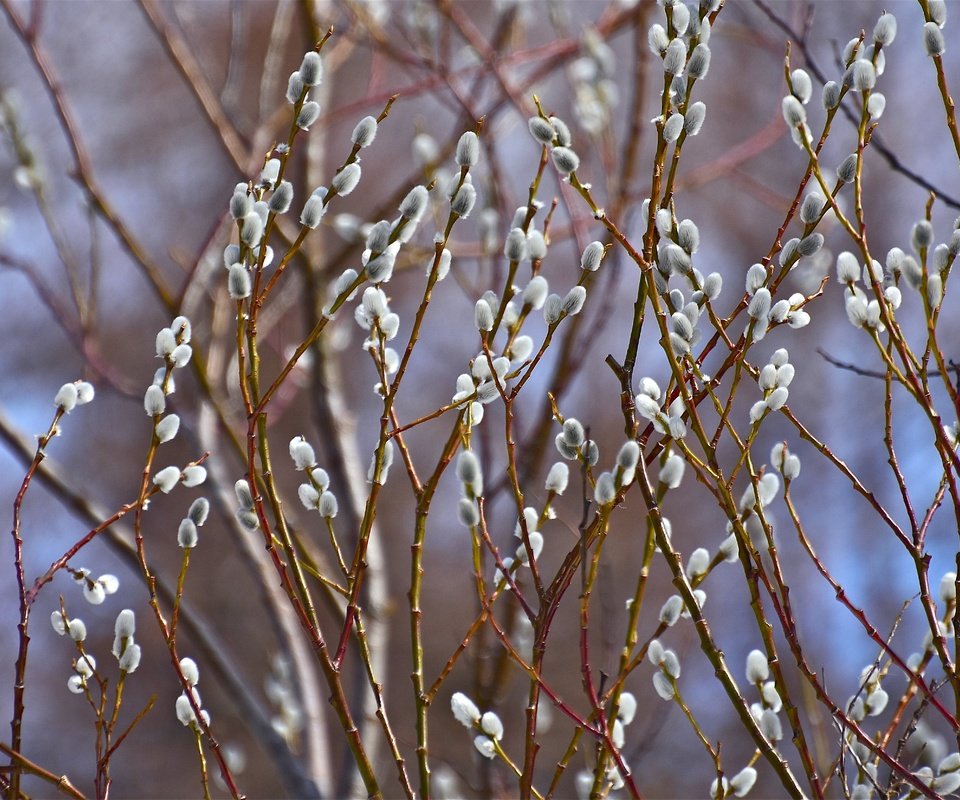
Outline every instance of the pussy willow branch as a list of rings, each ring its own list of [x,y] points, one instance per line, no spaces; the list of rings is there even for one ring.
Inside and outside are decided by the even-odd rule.
[[[191,637],[193,645],[235,703],[256,738],[278,766],[278,774],[291,791],[299,796],[314,796],[315,790],[303,775],[302,768],[281,737],[274,731],[267,713],[248,690],[249,680],[238,672],[236,659],[229,657],[230,649],[217,635],[202,616],[187,602],[181,604],[180,624]],[[90,499],[87,492],[75,489],[47,458],[36,470],[34,478],[50,490],[61,504],[92,526],[96,526],[110,515],[110,511],[100,507]],[[104,535],[114,553],[136,573],[139,569],[131,529],[118,522],[106,529]],[[24,465],[29,464],[33,454],[33,445],[19,434],[7,416],[0,411],[0,436],[17,459]],[[165,603],[172,603],[175,591],[161,576],[154,576],[157,596]]]

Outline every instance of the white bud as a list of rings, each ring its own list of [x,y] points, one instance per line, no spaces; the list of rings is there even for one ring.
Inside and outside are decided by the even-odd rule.
[[[701,101],[697,101],[689,106],[686,114],[684,118],[684,129],[687,136],[696,136],[699,132],[703,124],[705,117],[706,105]]]
[[[585,287],[579,285],[571,288],[562,301],[561,308],[563,313],[569,316],[573,316],[579,313],[585,303],[587,292]]]
[[[61,409],[67,414],[76,406],[78,397],[77,386],[73,383],[67,383],[60,388],[55,396],[54,402],[55,406]]]
[[[463,450],[459,455],[456,467],[456,472],[459,479],[473,496],[479,496],[483,494],[483,476],[481,467],[479,461],[474,453],[470,450]]]
[[[619,699],[617,716],[624,726],[629,725],[635,717],[638,705],[636,698],[631,692],[622,692]]]
[[[165,397],[160,386],[154,384],[147,388],[144,398],[144,407],[148,415],[156,417],[162,414],[165,409]]]
[[[322,517],[329,519],[336,517],[338,510],[338,502],[335,495],[329,491],[325,491],[321,493],[318,503],[318,510]]]
[[[180,421],[179,416],[173,413],[162,418],[157,424],[155,430],[159,443],[164,443],[174,439],[179,429]]]
[[[128,674],[135,672],[139,665],[141,658],[141,649],[139,645],[135,643],[131,643],[127,645],[119,659],[119,669],[123,672]]]
[[[569,478],[569,468],[564,462],[556,462],[552,466],[547,476],[545,484],[545,490],[553,492],[558,495],[562,495],[567,486]]]
[[[491,331],[495,320],[495,316],[492,308],[486,300],[481,299],[476,302],[474,319],[476,327],[480,331]]]
[[[239,479],[234,486],[234,490],[240,507],[245,510],[252,510],[254,507],[254,501],[249,484],[245,479]]]
[[[531,134],[537,142],[544,146],[551,146],[555,136],[555,132],[552,125],[546,120],[539,116],[528,119],[528,128]]]
[[[812,94],[812,83],[808,74],[803,69],[797,69],[792,72],[790,76],[790,81],[792,89],[792,94],[804,104],[807,104]]]
[[[542,308],[548,293],[548,284],[545,278],[539,275],[532,278],[523,291],[521,298],[524,304],[536,310]]]
[[[480,723],[482,730],[495,740],[499,740],[503,737],[504,729],[502,723],[498,716],[493,711],[488,711],[482,715]]]
[[[518,262],[526,259],[527,245],[526,235],[521,228],[516,227],[511,229],[507,237],[504,249],[504,254],[507,259],[512,262]]]
[[[663,65],[665,74],[677,76],[681,74],[686,63],[687,55],[687,46],[683,39],[677,37],[670,41],[665,51]]]
[[[309,86],[314,86],[320,83],[322,79],[322,63],[319,54],[314,51],[308,51],[304,56],[298,73],[304,85]]]
[[[684,116],[678,112],[674,112],[669,117],[663,126],[662,135],[665,142],[673,142],[678,139],[683,129],[684,121]]]
[[[247,269],[240,263],[235,263],[230,266],[228,276],[228,292],[231,299],[236,300],[241,300],[249,297],[252,288],[249,274]]]
[[[675,594],[668,598],[661,608],[659,615],[660,622],[668,626],[673,626],[679,619],[683,610],[683,601],[681,597]]]
[[[198,532],[195,524],[190,518],[184,518],[180,523],[178,530],[178,546],[184,549],[189,549],[195,547],[198,542]]]
[[[616,497],[616,486],[614,480],[614,476],[609,472],[603,472],[597,477],[594,493],[594,498],[598,505],[604,506],[613,502]]]
[[[474,746],[482,756],[489,759],[493,759],[496,754],[496,750],[492,740],[488,736],[482,735],[477,735],[474,740]]]
[[[347,196],[355,189],[359,182],[361,177],[361,169],[358,163],[352,162],[341,169],[334,177],[331,182],[331,190],[342,196]]]
[[[945,603],[954,603],[956,600],[956,591],[957,573],[952,571],[946,573],[941,580],[939,588],[939,595],[941,600]]]
[[[175,466],[168,466],[157,473],[153,479],[153,484],[157,486],[162,493],[169,493],[176,485],[179,481],[181,476],[181,472],[179,468]]]
[[[600,264],[606,252],[602,243],[598,241],[592,241],[584,250],[581,257],[581,268],[587,271],[596,271]]]
[[[311,445],[307,442],[303,436],[299,436],[292,438],[289,444],[289,454],[294,463],[296,470],[301,471],[313,467],[316,463],[315,453]]]
[[[557,170],[564,175],[568,175],[576,171],[579,167],[580,162],[579,157],[573,150],[567,147],[557,146],[551,152],[551,157]]]
[[[456,164],[460,167],[472,167],[476,165],[479,159],[480,150],[479,141],[477,134],[471,131],[466,131],[459,139],[456,149],[455,158]]]
[[[377,131],[378,124],[376,118],[370,116],[366,116],[359,121],[353,130],[351,137],[352,143],[362,148],[368,147],[374,141]]]
[[[192,687],[198,685],[199,681],[199,670],[195,661],[192,658],[186,657],[181,659],[179,663],[180,669],[187,683]]]
[[[754,786],[757,778],[757,773],[754,768],[747,766],[730,779],[730,789],[736,797],[741,798],[746,796]]]
[[[747,681],[752,684],[757,684],[767,680],[769,676],[769,668],[766,655],[762,652],[756,649],[749,652],[746,662],[746,673]]]
[[[481,717],[479,710],[472,700],[464,694],[460,692],[455,692],[451,698],[451,709],[456,720],[469,729],[480,723]]]
[[[667,458],[660,471],[659,478],[659,482],[664,485],[669,489],[677,488],[681,483],[685,469],[685,463],[682,457],[674,453]]]
[[[697,548],[691,554],[686,569],[686,574],[689,579],[693,579],[705,575],[708,569],[710,561],[710,556],[708,551],[704,548]]]
[[[543,308],[543,313],[545,322],[548,326],[557,323],[561,317],[562,313],[563,298],[556,294],[550,294],[546,299]]]
[[[797,98],[792,95],[788,95],[782,99],[782,111],[784,119],[790,128],[796,128],[806,122],[806,114],[802,104]]]

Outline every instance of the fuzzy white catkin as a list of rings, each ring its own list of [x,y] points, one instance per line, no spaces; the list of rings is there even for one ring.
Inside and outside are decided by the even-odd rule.
[[[188,509],[187,517],[193,521],[198,527],[203,526],[206,521],[209,514],[210,505],[208,500],[204,497],[197,497]]]
[[[475,325],[480,332],[487,332],[492,330],[495,319],[493,310],[485,299],[480,299],[475,303],[474,316]]]
[[[553,127],[556,134],[556,140],[559,145],[565,147],[569,146],[572,140],[571,134],[568,126],[563,120],[555,116],[550,116],[549,121]]]
[[[856,154],[850,154],[843,160],[837,168],[837,176],[838,180],[847,183],[853,180],[856,174],[858,159]]]
[[[709,552],[704,548],[697,548],[691,554],[686,569],[686,574],[689,579],[693,579],[702,576],[706,574],[709,566],[710,558]]]
[[[792,93],[804,105],[808,103],[812,94],[812,82],[808,74],[803,69],[796,69],[791,73],[790,78]]]
[[[144,407],[147,414],[154,417],[161,415],[165,409],[165,397],[163,391],[160,386],[154,384],[147,388],[144,398]]]
[[[309,510],[314,510],[318,509],[320,496],[320,491],[309,483],[303,483],[298,488],[298,496],[303,506]]]
[[[479,511],[474,500],[467,498],[460,498],[458,505],[458,519],[465,527],[472,528],[479,524],[480,520]]]
[[[555,462],[549,470],[545,483],[545,489],[558,495],[562,495],[568,485],[569,475],[569,468],[564,462]]]
[[[190,518],[186,518],[180,521],[177,538],[179,547],[186,549],[192,548],[196,546],[198,542],[198,532],[195,524]]]
[[[341,169],[333,178],[331,182],[331,190],[342,196],[347,196],[355,189],[359,182],[361,177],[361,169],[358,163],[352,162]]]
[[[94,387],[91,383],[84,381],[77,381],[74,383],[77,393],[77,405],[83,405],[89,403],[94,399],[95,393]]]
[[[169,466],[156,473],[153,479],[153,483],[165,494],[170,492],[180,480],[181,472],[179,468],[175,466]]]
[[[827,110],[832,110],[839,104],[841,88],[837,82],[833,81],[828,81],[824,86],[822,92],[822,105]]]
[[[928,55],[933,57],[942,55],[945,51],[945,43],[943,34],[936,22],[931,21],[926,23],[923,28],[923,41],[925,49]]]
[[[792,95],[788,95],[782,99],[782,111],[784,119],[790,128],[796,128],[806,122],[806,113],[800,101]]]
[[[613,502],[616,496],[616,487],[613,475],[609,472],[603,472],[597,477],[594,494],[594,498],[598,505],[604,506]]]
[[[376,118],[370,116],[366,116],[359,121],[353,130],[351,136],[351,140],[353,144],[361,148],[365,148],[372,144],[376,136],[378,124]]]
[[[687,66],[687,73],[691,79],[701,79],[705,78],[709,70],[711,58],[711,52],[709,46],[702,42],[695,47],[690,56]]]
[[[528,129],[535,140],[543,146],[550,146],[553,142],[555,136],[555,132],[552,125],[546,120],[538,116],[528,119]]]
[[[684,118],[684,130],[687,136],[696,136],[699,132],[703,124],[705,118],[706,106],[702,101],[697,101],[689,106]]]
[[[123,672],[128,674],[135,672],[139,665],[141,658],[141,649],[139,645],[135,643],[130,643],[124,650],[119,660],[119,669]]]
[[[481,717],[480,711],[470,698],[460,692],[455,692],[451,698],[451,709],[456,720],[469,729],[480,723]]]
[[[71,383],[67,383],[60,387],[54,398],[54,404],[65,413],[69,413],[77,405],[78,393],[75,384]]]
[[[765,318],[770,309],[771,303],[771,296],[769,290],[765,287],[761,287],[756,292],[750,302],[747,310],[748,314],[752,319],[757,320]]]
[[[563,298],[556,294],[552,293],[546,298],[543,307],[543,314],[545,322],[548,326],[553,325],[560,320],[562,313]]]
[[[252,288],[249,274],[246,268],[240,263],[236,263],[230,266],[228,276],[228,292],[231,299],[238,301],[246,298],[250,295]]]
[[[526,259],[527,245],[527,238],[525,233],[519,226],[511,229],[507,236],[504,248],[504,255],[510,262],[518,262]]]
[[[769,667],[766,655],[762,651],[754,649],[748,655],[746,661],[746,677],[748,682],[752,684],[757,684],[767,680],[769,676]]]
[[[254,247],[259,243],[263,233],[263,222],[261,218],[257,213],[251,212],[244,216],[241,221],[240,241],[245,245],[249,247]]]
[[[525,305],[529,304],[532,309],[537,310],[542,308],[549,291],[549,286],[547,280],[543,277],[538,275],[531,279],[523,291],[521,298]]]
[[[300,471],[313,467],[316,463],[315,453],[311,445],[307,442],[303,436],[298,436],[291,439],[289,446],[289,454],[297,470]]]
[[[283,214],[288,211],[292,202],[294,194],[292,184],[288,181],[282,181],[276,189],[270,199],[269,203],[270,211],[275,214]]]
[[[314,86],[320,83],[322,79],[322,64],[321,59],[318,53],[314,51],[308,51],[304,56],[298,73],[304,85],[309,86]]]
[[[184,485],[189,488],[195,487],[205,482],[207,476],[207,472],[206,468],[200,465],[191,465],[184,468],[182,475]]]
[[[668,35],[663,26],[657,23],[651,26],[648,31],[648,45],[653,53],[662,57],[670,42]]]
[[[180,660],[179,665],[184,678],[191,687],[198,685],[199,681],[199,670],[195,661],[192,658],[186,657]]]
[[[481,467],[478,459],[474,453],[470,450],[463,450],[458,457],[456,468],[456,472],[458,477],[468,491],[474,496],[481,496],[483,493],[483,476]]]
[[[128,638],[134,635],[136,626],[135,623],[135,614],[133,610],[129,609],[124,609],[118,615],[115,622],[115,636],[122,638]]]
[[[663,67],[666,74],[675,76],[681,74],[684,68],[687,58],[687,46],[683,39],[677,37],[670,41],[666,49],[664,56]]]
[[[547,248],[545,239],[542,232],[537,230],[532,230],[528,233],[527,240],[527,257],[532,261],[540,261],[544,259],[547,253]]]
[[[673,112],[665,123],[662,130],[663,138],[665,142],[673,142],[677,140],[683,130],[684,120],[684,116],[678,112]]]
[[[480,151],[478,135],[471,131],[464,132],[458,141],[455,154],[455,162],[461,168],[465,167],[469,168],[474,166],[478,163]]]
[[[671,627],[679,620],[683,609],[683,601],[681,597],[675,594],[668,598],[661,608],[659,615],[659,620],[664,624]]]
[[[496,740],[502,739],[504,731],[503,724],[497,715],[493,711],[488,711],[483,714],[481,718],[480,725],[483,731]]]
[[[329,519],[336,517],[338,510],[338,502],[335,495],[329,491],[324,491],[320,496],[318,503],[318,510],[322,517]]]
[[[254,501],[249,484],[245,479],[239,479],[234,486],[234,491],[241,509],[250,510],[254,509]]]
[[[747,766],[730,779],[730,789],[736,797],[741,798],[746,796],[753,787],[757,779],[757,773],[754,768]]]
[[[862,92],[872,90],[876,83],[876,69],[873,64],[865,59],[857,59],[852,63],[844,77],[844,82],[848,85],[855,91]]]
[[[585,286],[573,286],[562,300],[561,309],[564,314],[571,316],[578,314],[583,307],[587,294]]]
[[[551,152],[551,157],[557,170],[564,175],[568,175],[576,171],[579,167],[580,162],[579,157],[576,152],[567,147],[557,146]]]
[[[299,72],[294,72],[289,76],[286,94],[286,99],[291,104],[295,104],[299,99],[305,87],[303,80]]]
[[[461,218],[465,218],[469,216],[475,204],[477,196],[476,190],[472,184],[465,183],[458,189],[451,202],[451,212],[455,215]]]
[[[941,600],[946,603],[956,602],[956,589],[957,573],[952,571],[944,574],[939,586],[939,595]]]
[[[587,271],[596,271],[605,255],[606,251],[603,244],[598,241],[592,241],[584,250],[581,256],[581,268]]]
[[[414,221],[418,221],[423,215],[427,207],[429,199],[429,192],[425,186],[420,185],[412,187],[400,204],[399,209],[401,216],[406,219]]]

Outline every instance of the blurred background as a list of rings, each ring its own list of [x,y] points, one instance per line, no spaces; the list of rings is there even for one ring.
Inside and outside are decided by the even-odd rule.
[[[571,126],[580,171],[613,219],[639,245],[663,74],[646,44],[648,27],[664,13],[651,2],[126,2],[4,2],[0,30],[0,219],[0,420],[0,493],[9,514],[36,439],[48,427],[58,386],[81,377],[97,386],[96,400],[67,417],[45,463],[58,477],[34,481],[24,506],[25,571],[31,580],[104,516],[135,498],[151,433],[141,400],[156,368],[154,337],[178,312],[189,316],[211,391],[184,370],[170,402],[183,421],[180,438],[161,449],[158,466],[187,463],[209,449],[210,482],[155,499],[146,516],[147,551],[158,575],[174,583],[180,559],[176,526],[199,491],[215,505],[191,562],[185,591],[196,625],[181,630],[180,653],[196,657],[216,736],[237,760],[239,786],[250,797],[300,796],[294,762],[331,797],[353,793],[344,748],[326,702],[327,691],[280,603],[262,545],[238,528],[232,516],[232,484],[244,471],[212,409],[215,403],[237,437],[244,431],[232,342],[235,306],[228,298],[221,255],[232,230],[226,206],[236,183],[256,178],[269,148],[289,131],[286,78],[330,25],[319,121],[297,139],[293,160],[294,209],[344,161],[356,121],[398,96],[373,145],[363,152],[363,179],[356,192],[334,204],[261,319],[266,372],[273,374],[308,330],[332,278],[360,261],[363,224],[387,217],[410,186],[450,175],[456,138],[484,117],[477,208],[453,233],[453,274],[437,288],[398,406],[401,421],[410,421],[446,403],[478,345],[471,314],[477,296],[503,283],[502,244],[516,206],[525,203],[541,151],[525,129],[535,96]],[[722,9],[711,37],[712,66],[693,94],[708,105],[704,129],[685,146],[676,193],[677,216],[693,218],[702,233],[697,268],[724,277],[723,313],[740,301],[746,269],[770,252],[807,164],[781,119],[785,54],[815,77],[808,117],[816,135],[824,118],[817,75],[840,81],[843,45],[890,10],[901,24],[878,84],[888,103],[866,160],[864,202],[872,252],[908,245],[933,189],[936,242],[948,240],[960,199],[960,176],[916,2],[737,2]],[[31,759],[93,792],[93,713],[66,685],[74,650],[46,621],[59,602],[87,623],[89,648],[110,671],[113,620],[122,607],[136,610],[144,662],[126,683],[123,714],[131,716],[155,693],[156,704],[114,760],[114,793],[123,797],[182,797],[200,793],[193,739],[173,714],[178,685],[123,542],[132,542],[130,527],[118,526],[83,550],[70,565],[118,576],[121,590],[98,607],[86,604],[74,582],[61,573],[34,605],[24,750]],[[868,370],[882,367],[865,335],[848,324],[840,291],[832,282],[809,308],[814,323],[800,331],[778,329],[752,351],[755,365],[786,346],[797,369],[790,406],[902,523],[906,518],[883,449],[883,382],[830,365],[816,350]],[[875,513],[785,420],[770,419],[753,454],[760,464],[784,437],[805,465],[793,493],[817,552],[885,637],[907,604],[893,645],[905,657],[920,648],[923,629],[913,565]],[[623,356],[637,284],[636,266],[616,248],[607,258],[573,336],[545,360],[516,410],[529,496],[540,503],[557,427],[542,427],[546,391],[555,390],[562,412],[587,424],[607,463],[623,440],[618,384],[603,358]],[[380,421],[376,377],[350,313],[342,313],[319,349],[306,357],[270,410],[271,441],[292,524],[322,553],[326,534],[296,501],[297,476],[284,455],[291,436],[304,434],[336,481],[366,467]],[[378,667],[401,750],[412,768],[415,743],[406,594],[415,499],[397,465],[384,491],[371,561],[371,632],[384,647]],[[860,625],[845,612],[800,548],[781,503],[771,509],[808,659],[840,702],[856,691],[859,671],[879,655]],[[476,616],[469,533],[455,519],[459,485],[451,473],[442,482],[427,538],[424,616],[428,681],[437,675]],[[713,768],[677,707],[659,700],[643,667],[627,683],[641,705],[624,750],[647,797],[705,797]],[[447,708],[453,690],[483,699],[499,650],[490,632],[450,675],[433,706],[431,753],[441,796],[510,796],[517,788],[506,771],[481,759]],[[610,528],[594,610],[594,668],[615,671],[642,543],[646,509],[633,492]],[[733,774],[754,752],[686,622],[663,638],[682,657],[684,695]],[[548,168],[538,197],[556,204],[543,271],[561,294],[578,279],[581,247],[603,233],[579,198]],[[710,575],[705,615],[739,680],[746,652],[760,645],[740,570],[733,565]],[[942,478],[926,419],[898,394],[895,438],[908,486],[923,509]],[[718,547],[726,520],[690,473],[664,505],[680,552]],[[487,522],[497,544],[509,548],[517,511],[502,482],[501,416],[490,406],[476,444],[492,487]],[[561,696],[582,713],[575,590],[563,605],[551,636],[545,671]],[[388,288],[404,342],[421,294],[437,221],[427,215]],[[17,609],[11,538],[0,544],[0,675],[14,676]],[[547,527],[543,569],[549,576],[574,542],[582,504],[573,482]],[[506,724],[505,748],[520,756],[526,680],[510,666],[495,695],[487,698]],[[837,225],[824,227],[825,249],[790,273],[785,292],[814,292],[848,242]],[[932,584],[956,564],[957,522],[942,508],[928,533]],[[442,418],[407,435],[418,469],[431,470],[450,427]],[[538,781],[547,781],[572,732],[565,718],[546,718]],[[671,588],[666,564],[656,561],[639,634],[644,640]],[[834,167],[857,145],[854,124],[839,116],[822,161]],[[635,374],[667,381],[666,365],[650,330]],[[948,358],[957,358],[958,318],[949,294],[938,330]],[[834,752],[839,733],[812,703],[805,709],[822,751]],[[387,750],[379,746],[376,761],[389,797],[399,793]],[[780,796],[780,785],[762,760],[756,796]],[[946,731],[933,728],[921,760],[946,754]],[[949,46],[943,62],[952,89],[960,85],[959,49]],[[358,713],[366,701],[352,659],[347,678]],[[914,296],[904,327],[921,338],[924,324]],[[12,688],[0,692],[0,719],[11,717]],[[558,795],[573,796],[579,754]],[[41,797],[52,788],[27,780],[24,789]],[[499,604],[504,622],[516,614],[509,598]],[[293,213],[282,236],[297,236]],[[745,390],[741,419],[755,397]],[[906,684],[893,675],[891,696]]]

